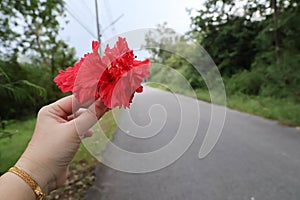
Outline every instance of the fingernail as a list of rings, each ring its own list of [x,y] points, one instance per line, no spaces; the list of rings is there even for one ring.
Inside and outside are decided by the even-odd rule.
[[[99,107],[103,107],[104,105],[104,104],[101,99],[99,99],[95,102],[95,106]]]

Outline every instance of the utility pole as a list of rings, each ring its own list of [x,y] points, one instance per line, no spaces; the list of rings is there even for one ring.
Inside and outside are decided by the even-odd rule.
[[[101,44],[101,39],[100,24],[99,18],[98,5],[98,0],[95,0],[96,17],[97,29],[97,37],[99,38],[97,38],[100,43],[100,46]],[[101,54],[101,45],[100,48],[99,47],[100,51],[100,55]]]

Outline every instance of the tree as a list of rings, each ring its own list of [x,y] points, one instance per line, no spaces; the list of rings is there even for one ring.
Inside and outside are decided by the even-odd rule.
[[[276,8],[272,8],[277,10],[270,13],[262,23],[264,28],[262,30],[258,35],[256,39],[256,47],[260,53],[256,57],[252,65],[253,68],[265,68],[265,77],[267,81],[262,86],[262,91],[263,95],[273,96],[283,98],[291,98],[299,102],[300,98],[299,86],[300,84],[300,72],[299,68],[300,56],[299,58],[300,50],[300,42],[299,35],[300,27],[295,25],[300,23],[300,4],[296,1],[292,0],[288,1],[275,1],[270,1],[270,6],[274,7],[276,3]]]
[[[2,100],[1,114],[2,118],[13,117],[26,114],[34,113],[39,107],[56,99],[60,94],[54,84],[53,79],[56,74],[58,68],[64,68],[74,63],[75,59],[75,50],[71,48],[57,36],[61,28],[60,20],[65,16],[64,0],[28,0],[24,1],[6,0],[0,1],[0,43],[2,44],[0,48],[0,69],[1,67],[0,80],[1,84],[0,91],[0,97]],[[20,63],[20,56],[26,60],[26,62]],[[47,98],[43,98],[45,94],[45,89],[47,92]],[[28,111],[23,110],[28,107]]]
[[[173,30],[167,27],[167,23],[162,25],[158,25],[156,30],[149,32],[146,36],[146,47],[151,54],[152,62],[150,81],[171,85],[176,88],[181,89],[182,93],[184,89],[180,82],[176,82],[174,71],[183,75],[193,89],[200,89],[205,90],[209,88],[212,91],[217,91],[223,86],[222,81],[219,76],[219,73],[216,68],[210,57],[204,49],[192,38],[188,35],[182,35],[178,34]],[[159,63],[157,67],[156,63]]]
[[[64,12],[64,4],[62,0],[31,0],[25,1],[5,0],[0,1],[0,13],[2,17],[0,21],[2,27],[4,27],[6,31],[1,32],[0,38],[2,43],[9,44],[5,50],[9,47],[15,51],[19,51],[23,53],[28,51],[39,53],[43,61],[45,61],[44,51],[48,49],[55,43],[56,36],[59,30],[59,23],[58,18],[62,16]],[[13,39],[9,41],[8,38]]]
[[[195,55],[195,46],[190,42],[187,36],[177,34],[174,30],[168,27],[166,23],[157,26],[156,31],[150,31],[146,36],[146,46],[151,54],[151,58],[154,63],[156,62],[166,66],[177,70],[182,73],[185,77],[190,83],[192,87],[198,87],[202,84],[199,82],[203,81],[196,70],[189,61],[186,60],[186,58],[190,58],[192,62],[197,62],[195,59],[200,56]],[[168,80],[172,79],[172,75],[167,72],[162,72],[158,69],[154,69],[156,67],[152,67],[153,69],[152,74],[150,78],[151,81],[157,81]],[[154,80],[157,74],[159,80]]]
[[[3,57],[7,57],[10,59],[14,59],[20,52],[22,55],[26,54],[31,57],[38,58],[40,59],[35,59],[35,63],[36,63],[50,67],[53,73],[57,67],[55,64],[64,64],[62,60],[58,61],[62,54],[72,59],[70,61],[74,61],[74,50],[70,50],[66,43],[57,37],[60,30],[61,30],[60,21],[65,15],[64,0],[30,0],[26,1],[2,0],[0,3],[0,26],[2,31],[0,31],[0,41],[3,45],[4,49],[0,49]],[[60,66],[65,68],[65,65]]]
[[[300,74],[298,65],[299,61],[299,35],[300,27],[295,25],[300,23],[299,1],[295,0],[250,0],[241,2],[236,0],[206,0],[204,9],[199,10],[198,15],[192,18],[193,33],[200,33],[202,36],[200,42],[211,55],[218,66],[223,76],[227,77],[230,89],[230,91],[240,92],[253,95],[259,95],[270,96],[278,98],[291,98],[298,101],[300,100],[299,90],[300,80]]]
[[[260,26],[259,22],[252,20],[254,15],[258,12],[261,13],[261,4],[256,8],[250,0],[244,4],[239,3],[238,1],[230,0],[208,0],[205,4],[205,8],[198,11],[199,15],[192,18],[192,25],[193,29],[192,32],[196,32],[202,34],[201,42],[199,41],[212,57],[218,66],[223,75],[230,76],[243,70],[251,68],[251,64],[257,52],[254,45],[255,38],[262,27]]]
[[[46,97],[46,90],[42,87],[32,82],[27,80],[26,72],[22,68],[18,63],[14,62],[8,62],[0,61],[0,95],[1,99],[0,112],[0,119],[4,119],[15,118],[18,113],[19,115],[21,110],[24,111],[27,109],[32,109],[36,99],[34,98],[36,95],[42,97]],[[15,106],[19,104],[21,106]]]

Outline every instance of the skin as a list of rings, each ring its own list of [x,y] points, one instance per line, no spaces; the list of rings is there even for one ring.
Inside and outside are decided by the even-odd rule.
[[[69,165],[79,148],[82,139],[92,134],[89,130],[108,109],[104,105],[101,100],[98,100],[87,108],[83,109],[76,100],[74,96],[70,95],[44,107],[39,111],[36,126],[32,138],[23,154],[17,162],[16,166],[21,168],[31,175],[34,179],[41,187],[44,193],[48,193],[60,186],[66,181],[68,173]],[[27,200],[36,199],[35,195],[30,187],[19,177],[12,173],[8,172],[0,177],[0,200],[13,199],[25,199]]]

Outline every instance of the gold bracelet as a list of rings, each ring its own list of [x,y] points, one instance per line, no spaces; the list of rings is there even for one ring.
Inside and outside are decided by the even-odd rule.
[[[28,173],[21,169],[15,166],[9,169],[8,172],[14,173],[15,174],[24,180],[33,190],[36,195],[38,200],[43,200],[45,196],[45,194],[43,193],[41,188],[37,183]]]

